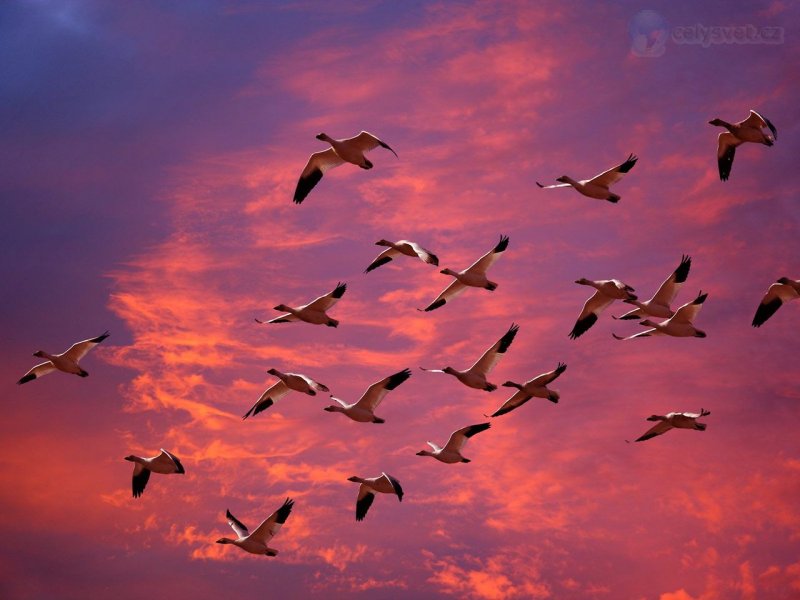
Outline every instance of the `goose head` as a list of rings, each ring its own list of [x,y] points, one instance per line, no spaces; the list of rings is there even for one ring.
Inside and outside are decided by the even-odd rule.
[[[217,540],[216,539],[216,543],[221,544],[233,544],[234,540],[227,538],[224,537]]]
[[[392,245],[392,243],[384,239],[381,239],[375,243],[375,245],[391,247]]]
[[[776,281],[779,283],[785,285],[790,285],[792,282],[793,281],[786,277],[782,277]]]
[[[585,278],[581,278],[575,281],[576,284],[585,285],[589,285],[591,286],[593,282]]]
[[[329,405],[329,406],[323,408],[324,411],[329,412],[344,412],[344,408],[340,406],[333,405]]]
[[[456,276],[456,273],[450,269],[449,268],[445,268],[439,271],[441,272],[439,273],[447,275]]]
[[[351,476],[346,480],[357,483],[362,483],[364,482],[363,478],[361,478],[357,476]]]
[[[422,450],[418,452],[415,454],[418,456],[433,456],[435,455],[431,452],[427,450]]]
[[[133,455],[129,455],[129,456],[124,457],[124,460],[132,462],[136,462],[136,461],[138,457],[137,457]]]
[[[570,177],[566,175],[562,175],[562,176],[557,178],[556,181],[563,183],[570,183],[571,179]]]
[[[37,351],[33,353],[33,356],[41,358],[44,358],[45,356],[45,355],[44,351],[38,350]]]
[[[272,368],[268,370],[267,373],[272,375],[275,376],[279,376],[279,372],[280,373],[277,369],[273,368]]]
[[[284,304],[279,304],[273,308],[274,310],[286,312],[290,312],[290,307]]]
[[[447,366],[443,368],[442,371],[447,374],[456,375],[457,371],[453,368],[449,366]]]
[[[719,118],[715,118],[711,120],[708,123],[714,126],[723,126],[724,122],[720,119]]]
[[[314,137],[319,140],[326,141],[327,141],[330,139],[331,139],[327,134],[323,132],[324,133],[320,133]]]

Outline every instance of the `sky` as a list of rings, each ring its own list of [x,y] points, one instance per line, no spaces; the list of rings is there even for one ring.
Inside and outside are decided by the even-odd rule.
[[[796,375],[800,305],[787,305],[759,330],[749,325],[763,292],[779,277],[800,278],[800,207],[795,189],[800,5],[789,2],[341,2],[113,2],[35,0],[0,4],[0,175],[3,308],[1,383],[5,418],[0,421],[0,596],[7,598],[214,598],[264,594],[271,598],[511,598],[675,600],[787,599],[800,597],[800,395]],[[574,280],[620,278],[648,298],[684,256],[692,256],[692,268],[675,304],[709,293],[696,323],[708,338],[613,340],[640,330],[636,323],[612,320],[626,308],[617,302],[577,341],[567,337],[590,290]],[[558,405],[537,398],[507,416],[486,419],[514,390],[478,391],[417,367],[468,367],[514,323],[520,332],[489,380],[522,382],[566,362]],[[361,424],[322,410],[330,399],[293,393],[253,418],[240,418],[273,379],[269,368],[308,374],[351,403],[375,381],[408,367],[413,376],[387,396],[377,412],[386,424]],[[508,249],[490,272],[496,291],[471,289],[435,312],[420,312],[451,280],[438,269],[404,257],[365,275],[382,239],[412,239],[439,256],[441,268],[463,269],[495,245],[502,234],[510,237]],[[315,136],[347,137],[371,131],[397,151],[373,150],[369,172],[347,164],[329,172],[300,206],[291,198],[307,156],[326,147]],[[729,182],[718,180],[714,118],[741,121],[752,107],[779,129],[775,147],[748,144],[738,149]],[[253,556],[213,541],[230,534],[225,509],[253,528],[291,496],[297,503],[272,545],[278,557]],[[111,336],[82,360],[88,379],[59,373],[17,387],[39,348],[54,353],[107,330]],[[565,174],[584,179],[621,162],[632,152],[640,161],[613,190],[623,198],[615,204],[536,186]],[[341,326],[257,325],[279,304],[299,305],[330,291],[339,281],[349,286],[331,313]],[[161,447],[181,457],[186,475],[152,477],[142,498],[131,498],[129,454],[153,457]],[[442,444],[455,429],[491,420],[492,427],[466,444],[467,464],[447,465],[416,454],[428,440]],[[369,478],[386,471],[402,482],[404,501],[380,494],[363,523],[355,522],[356,475]],[[704,432],[678,430],[642,443],[628,443],[649,429],[648,415],[709,409]],[[736,40],[731,26],[762,37]]]

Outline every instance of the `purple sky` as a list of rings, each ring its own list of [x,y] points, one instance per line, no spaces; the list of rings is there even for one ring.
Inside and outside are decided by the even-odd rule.
[[[7,598],[220,598],[259,593],[274,597],[646,599],[663,600],[791,599],[800,596],[800,391],[796,378],[800,303],[784,307],[759,330],[749,324],[765,289],[781,275],[800,279],[800,207],[792,176],[796,170],[800,7],[790,2],[439,3],[63,2],[41,0],[0,4],[0,191],[4,322],[2,352],[7,418],[0,421],[0,526],[7,550],[0,559],[0,596]],[[693,256],[692,270],[675,304],[709,293],[697,322],[707,339],[648,338],[620,343],[610,336],[638,332],[637,323],[612,320],[625,307],[615,303],[580,340],[566,337],[590,291],[574,280],[620,278],[648,298],[685,254]],[[468,442],[469,464],[446,465],[414,454],[462,426],[480,422],[510,396],[508,387],[488,394],[416,367],[467,367],[514,322],[521,331],[489,379],[524,381],[566,362],[558,405],[536,398]],[[250,420],[240,418],[273,379],[270,368],[309,374],[352,403],[369,384],[409,366],[413,376],[380,404],[384,425],[361,424],[322,410],[329,398],[292,394]],[[497,291],[471,289],[438,311],[419,313],[450,280],[435,268],[403,258],[364,276],[380,239],[412,239],[439,255],[441,267],[463,269],[494,245],[503,233],[511,244],[491,272]],[[316,133],[348,138],[364,128],[389,143],[400,157],[376,148],[371,172],[345,165],[328,173],[300,207],[290,200],[308,154],[325,148]],[[780,135],[774,147],[740,146],[729,182],[718,181],[713,117],[741,121],[752,107],[774,122]],[[257,557],[212,542],[229,532],[225,510],[254,527],[288,496],[296,499],[295,509],[273,542],[278,558]],[[85,358],[86,380],[60,373],[17,387],[39,348],[55,353],[108,329],[112,336]],[[584,179],[621,162],[632,152],[640,161],[613,190],[623,197],[616,205],[534,185],[565,174]],[[300,324],[258,326],[279,302],[297,306],[329,291],[341,280],[349,289],[330,314],[342,324],[336,329]],[[781,27],[782,43],[678,43],[675,32],[696,26]],[[184,477],[153,476],[142,498],[131,499],[129,453],[153,457],[162,446],[182,458]],[[385,470],[403,482],[406,498],[378,497],[363,523],[352,518],[357,488],[347,476],[375,476]],[[706,432],[676,431],[641,444],[625,444],[648,429],[647,415],[709,408]],[[666,35],[661,56],[638,56],[628,30],[645,8],[659,13]]]

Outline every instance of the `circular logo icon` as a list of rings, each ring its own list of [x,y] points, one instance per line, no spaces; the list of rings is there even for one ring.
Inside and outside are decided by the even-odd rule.
[[[663,16],[652,10],[642,10],[629,21],[629,34],[631,42],[631,51],[635,56],[644,57],[658,57],[663,56],[666,50],[666,44],[669,37],[669,27]]]

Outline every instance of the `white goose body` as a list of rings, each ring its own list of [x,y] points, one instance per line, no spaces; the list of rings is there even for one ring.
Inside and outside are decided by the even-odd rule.
[[[329,406],[323,409],[328,412],[340,412],[356,422],[369,422],[378,424],[385,423],[384,419],[375,416],[374,412],[388,392],[394,389],[410,377],[412,372],[408,369],[404,369],[371,385],[357,402],[349,404],[338,398],[330,397],[338,404]]]
[[[637,296],[633,294],[634,288],[616,279],[595,281],[582,278],[574,282],[578,284],[593,287],[597,290],[584,304],[580,314],[572,330],[568,335],[572,339],[577,339],[592,327],[598,319],[600,314],[617,299],[630,300],[636,300]]]
[[[444,373],[455,376],[460,382],[469,387],[491,392],[498,388],[495,384],[488,382],[487,377],[508,349],[516,336],[519,326],[513,323],[507,332],[494,344],[467,370],[461,371],[448,366],[441,369],[428,369],[420,367],[423,371]]]
[[[747,142],[765,145],[769,147],[773,145],[777,138],[777,131],[773,124],[754,110],[750,110],[750,114],[745,120],[732,124],[717,118],[708,122],[712,125],[724,127],[727,131],[718,135],[718,149],[717,153],[719,174],[722,181],[728,181],[737,146]],[[765,129],[769,129],[773,135],[766,134]]]
[[[468,287],[476,287],[494,291],[498,284],[489,280],[486,274],[487,271],[508,247],[509,237],[501,235],[501,239],[495,247],[466,269],[457,272],[447,267],[439,272],[451,276],[456,279],[438,295],[436,299],[424,309],[417,309],[426,312],[437,309],[459,295]]]
[[[565,363],[558,363],[557,368],[550,372],[542,374],[528,381],[521,385],[512,381],[508,381],[502,386],[516,388],[517,392],[510,398],[497,410],[489,416],[496,417],[508,413],[529,401],[531,398],[536,397],[546,399],[554,403],[558,403],[560,396],[559,391],[549,389],[547,386],[554,381],[566,370],[567,366]]]
[[[686,280],[691,266],[691,258],[684,255],[679,265],[674,271],[661,285],[652,298],[643,302],[636,299],[627,299],[623,301],[638,307],[614,319],[626,320],[639,319],[647,316],[666,319],[673,316],[674,312],[671,308],[671,304],[674,300],[683,284]]]
[[[37,351],[33,355],[40,358],[45,358],[46,362],[34,366],[16,383],[20,385],[41,377],[56,370],[86,378],[89,374],[79,365],[79,361],[93,348],[109,336],[109,332],[105,331],[102,335],[75,343],[67,350],[60,354],[53,355],[41,350]]]
[[[324,133],[317,134],[316,138],[331,144],[329,149],[311,154],[302,172],[297,184],[293,200],[297,204],[301,203],[322,178],[325,172],[347,162],[365,169],[371,169],[374,165],[364,156],[366,152],[379,146],[389,150],[397,156],[394,150],[375,136],[365,131],[361,131],[358,135],[351,138],[336,140]]]
[[[147,458],[131,455],[125,457],[125,460],[135,463],[132,479],[132,493],[133,497],[140,497],[146,488],[151,472],[162,474],[185,474],[184,466],[176,456],[161,448],[160,454],[154,457]]]
[[[250,534],[246,526],[235,518],[228,509],[226,513],[226,517],[230,526],[237,535],[236,539],[227,538],[225,537],[218,539],[216,543],[234,545],[251,554],[262,555],[273,557],[278,554],[278,550],[269,547],[268,543],[278,532],[290,514],[294,504],[293,499],[287,498],[281,507],[274,512]]]
[[[627,340],[644,337],[663,335],[678,337],[689,337],[706,338],[707,334],[694,326],[694,320],[699,313],[708,294],[700,292],[694,300],[683,305],[668,319],[659,323],[649,320],[642,320],[640,324],[651,328],[627,337],[622,337],[612,333],[617,340]]]
[[[356,520],[361,521],[364,519],[375,498],[375,493],[393,494],[398,497],[398,501],[402,501],[404,492],[400,483],[397,479],[384,472],[379,477],[363,478],[357,476],[348,477],[348,481],[359,483],[359,487],[356,505]]]
[[[770,286],[761,301],[754,316],[752,323],[752,327],[759,327],[765,323],[783,304],[800,298],[800,280],[793,280],[783,276]]]
[[[460,453],[468,439],[477,434],[490,428],[489,422],[465,427],[452,433],[446,445],[442,448],[429,441],[427,443],[432,449],[432,451],[424,450],[418,452],[417,456],[430,456],[446,464],[467,463],[472,462]]]
[[[636,163],[638,159],[635,155],[631,154],[626,161],[590,179],[578,181],[566,175],[555,179],[562,184],[545,186],[537,181],[537,186],[544,189],[550,189],[568,187],[573,187],[576,191],[585,196],[597,199],[606,200],[610,202],[615,203],[620,200],[620,196],[610,191],[610,186],[620,180],[625,174],[631,170]]]
[[[697,422],[698,418],[709,415],[709,411],[702,409],[700,413],[686,413],[672,412],[665,415],[653,415],[647,418],[648,421],[657,421],[658,423],[652,427],[644,434],[635,440],[637,442],[644,441],[665,433],[673,428],[686,429],[705,431],[707,426],[703,423]]]
[[[273,368],[267,371],[281,380],[266,389],[255,403],[242,418],[245,419],[252,415],[252,417],[272,406],[276,401],[285,396],[292,390],[312,396],[316,395],[318,391],[325,392],[330,392],[328,387],[302,374],[288,373],[283,373]]]
[[[266,324],[300,321],[332,327],[338,327],[339,321],[330,317],[326,311],[333,307],[336,303],[345,293],[347,286],[345,283],[338,283],[335,289],[325,295],[319,297],[307,304],[294,308],[281,303],[273,309],[287,313],[265,322],[256,318],[255,321],[260,324],[268,323]]]
[[[402,255],[417,258],[428,264],[439,265],[438,257],[418,244],[414,242],[406,240],[401,240],[393,242],[383,239],[378,241],[375,245],[384,246],[388,248],[380,253],[365,270],[365,274],[391,261],[396,257]]]

